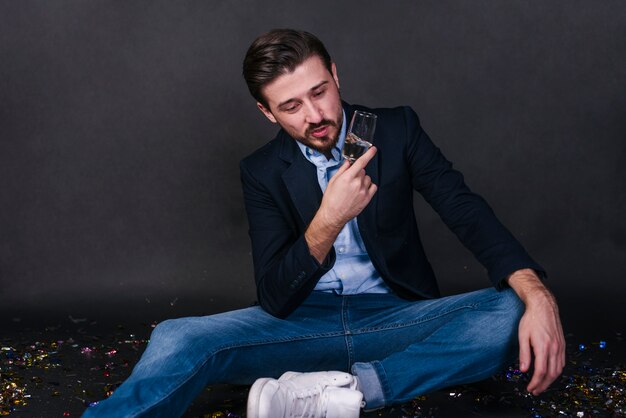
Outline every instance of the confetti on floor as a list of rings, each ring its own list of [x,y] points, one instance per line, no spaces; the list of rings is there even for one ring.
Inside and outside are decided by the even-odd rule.
[[[128,375],[147,344],[150,332],[156,323],[143,325],[136,333],[130,332],[123,326],[99,333],[98,325],[71,318],[70,327],[47,328],[43,331],[22,331],[0,338],[0,416],[21,417],[79,417],[85,409],[112,394]],[[406,404],[364,414],[363,417],[440,417],[475,416],[548,418],[553,417],[626,417],[626,345],[621,334],[617,333],[598,341],[588,341],[573,335],[568,335],[568,352],[566,369],[561,377],[548,391],[536,398],[524,391],[530,377],[513,366],[489,380],[470,385],[451,388],[417,398]],[[184,417],[219,418],[243,418],[248,388],[243,386],[218,385],[207,388],[188,410]]]

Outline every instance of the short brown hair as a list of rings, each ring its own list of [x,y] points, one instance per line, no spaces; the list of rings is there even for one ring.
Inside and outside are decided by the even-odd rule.
[[[331,71],[332,61],[323,43],[316,37],[308,32],[289,29],[274,29],[257,38],[250,46],[243,61],[243,75],[251,94],[258,102],[267,108],[267,103],[261,92],[262,88],[279,76],[294,71],[296,67],[313,55],[319,56],[327,69]]]

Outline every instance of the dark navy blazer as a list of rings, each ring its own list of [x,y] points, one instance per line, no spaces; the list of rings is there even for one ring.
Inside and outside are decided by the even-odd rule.
[[[435,298],[440,296],[434,273],[426,257],[419,235],[413,208],[413,191],[417,190],[438,213],[446,224],[485,267],[492,282],[498,289],[504,287],[507,276],[520,268],[531,268],[545,276],[543,269],[531,258],[520,244],[498,220],[484,199],[469,190],[461,175],[434,145],[421,127],[416,113],[408,107],[370,109],[343,103],[347,118],[358,108],[378,115],[374,144],[378,151],[365,170],[379,189],[357,220],[363,241],[374,266],[391,289],[403,298],[412,299]],[[321,265],[310,253],[304,237],[304,232],[320,206],[322,195],[313,164],[306,160],[294,140],[283,129],[273,140],[241,161],[240,166],[245,204],[248,217],[258,301],[267,312],[281,318],[287,317],[311,292],[322,275],[331,269],[336,259],[333,248]]]

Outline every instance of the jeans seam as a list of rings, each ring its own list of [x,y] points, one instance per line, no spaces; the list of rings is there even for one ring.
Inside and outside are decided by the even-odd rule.
[[[257,340],[253,340],[248,342],[239,344],[218,346],[215,352],[218,352],[224,349],[238,348],[256,345],[263,345],[284,342],[300,341],[309,339],[324,338],[341,336],[345,334],[345,332],[339,332],[335,331],[335,332],[316,334],[309,334],[296,337],[282,338],[277,338]]]
[[[457,311],[467,309],[475,309],[479,304],[475,303],[456,307],[453,309],[447,310],[438,314],[424,317],[412,321],[399,323],[386,325],[387,326],[374,327],[362,328],[354,331],[354,333],[366,333],[408,327],[412,326],[433,320]]]
[[[475,309],[483,304],[487,302],[491,302],[492,298],[487,298],[489,299],[476,301],[472,303],[454,307],[453,309],[446,310],[434,315],[426,316],[412,321],[392,324],[386,326],[363,328],[358,330],[354,330],[353,333],[364,333],[395,329],[412,326],[426,322],[463,309]],[[498,296],[500,292],[494,294],[494,298]]]
[[[342,310],[341,314],[344,339],[346,345],[347,357],[347,370],[349,370],[353,362],[352,343],[352,333],[349,326],[350,319],[349,316],[349,298],[343,298],[342,303]]]

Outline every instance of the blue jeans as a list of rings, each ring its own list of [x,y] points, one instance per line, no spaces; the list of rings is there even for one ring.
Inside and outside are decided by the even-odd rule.
[[[174,417],[182,415],[190,403],[207,385],[219,383],[250,384],[260,377],[277,377],[286,371],[312,371],[333,370],[348,371],[357,376],[368,410],[409,401],[415,397],[447,386],[481,380],[495,374],[515,359],[517,347],[517,327],[524,306],[512,290],[487,289],[434,300],[406,301],[393,294],[369,294],[342,296],[314,291],[303,304],[285,320],[272,317],[258,306],[210,316],[175,319],[162,322],[154,329],[148,346],[127,380],[107,399],[88,409],[82,417]]]

